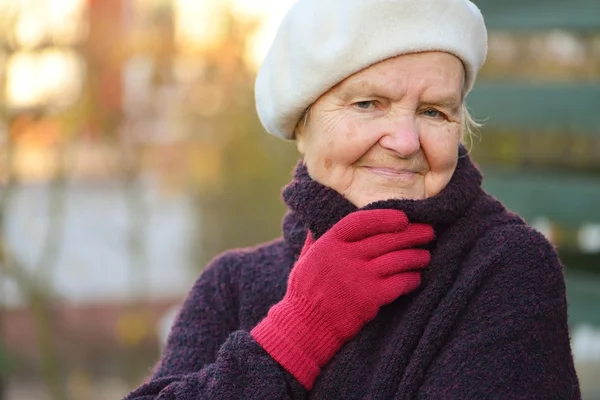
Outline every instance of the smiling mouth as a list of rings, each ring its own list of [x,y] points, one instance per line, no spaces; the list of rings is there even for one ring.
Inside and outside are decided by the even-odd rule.
[[[365,167],[368,171],[377,175],[384,177],[395,179],[410,179],[416,176],[417,174],[415,171],[403,169],[399,169],[376,167]]]

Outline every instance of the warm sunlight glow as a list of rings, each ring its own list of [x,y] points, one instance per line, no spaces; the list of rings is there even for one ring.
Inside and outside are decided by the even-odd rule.
[[[47,8],[48,12],[47,17],[49,27],[55,44],[61,44],[65,45],[74,44],[83,38],[84,34],[83,30],[84,26],[82,15],[84,11],[86,0],[48,0]]]
[[[25,12],[21,12],[16,26],[15,36],[20,46],[27,48],[31,48],[36,46],[42,42],[46,33],[45,19],[43,11],[39,8],[33,8]]]
[[[207,47],[216,46],[223,37],[224,33],[224,28],[223,11],[226,6],[226,2],[221,1],[201,0],[174,0],[175,10],[176,42],[183,48],[203,49]]]
[[[233,6],[234,12],[251,17],[259,18],[261,22],[256,33],[250,38],[246,56],[247,62],[256,70],[267,53],[281,21],[295,0],[233,0]]]
[[[50,48],[39,53],[21,52],[14,54],[8,61],[7,69],[6,102],[11,107],[19,108],[49,105],[56,107],[67,106],[76,101],[81,91],[83,80],[83,67],[78,55],[71,51],[62,50],[58,48]]]
[[[56,44],[68,45],[73,44],[80,40],[82,35],[82,20],[81,15],[85,5],[84,0],[23,0],[16,6],[18,11],[18,17],[15,34],[18,44],[25,48],[31,48],[40,44],[45,40],[51,40]]]
[[[176,37],[178,44],[184,48],[203,49],[213,46],[217,46],[225,33],[224,28],[224,12],[229,2],[221,0],[175,0]],[[278,26],[287,11],[295,0],[230,0],[233,12],[237,15],[243,17],[257,19],[261,22],[256,33],[250,38],[246,60],[255,69],[262,61],[275,35]]]
[[[9,105],[15,107],[23,107],[35,105],[40,101],[41,94],[38,85],[37,72],[36,55],[31,53],[21,52],[15,54],[9,59],[7,67],[6,101]]]

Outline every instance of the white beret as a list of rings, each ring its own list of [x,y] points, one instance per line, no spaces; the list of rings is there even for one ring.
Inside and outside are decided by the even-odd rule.
[[[275,38],[258,72],[255,84],[255,97],[258,116],[267,132],[286,139],[292,139],[294,129],[304,111],[322,95],[348,77],[378,62],[403,54],[430,51],[443,51],[454,55],[463,61],[466,73],[466,93],[470,91],[485,60],[487,52],[487,33],[482,14],[474,4],[467,0],[298,0],[290,9],[282,21]]]

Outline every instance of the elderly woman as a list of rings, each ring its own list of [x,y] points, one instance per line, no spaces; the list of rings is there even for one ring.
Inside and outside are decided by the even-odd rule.
[[[467,0],[299,0],[286,15],[256,80],[257,111],[267,132],[296,141],[302,159],[283,195],[289,210],[284,220],[282,238],[254,248],[229,252],[214,260],[196,282],[176,320],[162,358],[149,381],[129,395],[128,399],[537,399],[579,399],[580,394],[569,343],[565,289],[561,263],[549,242],[481,189],[482,178],[460,142],[472,123],[464,102],[486,57],[487,32],[479,9]]]

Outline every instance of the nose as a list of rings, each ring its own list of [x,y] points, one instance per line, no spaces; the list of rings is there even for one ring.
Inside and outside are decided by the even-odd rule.
[[[410,158],[420,150],[420,145],[419,134],[416,121],[414,116],[405,115],[398,118],[396,118],[387,125],[379,141],[380,146],[394,152],[401,158],[406,159]]]

